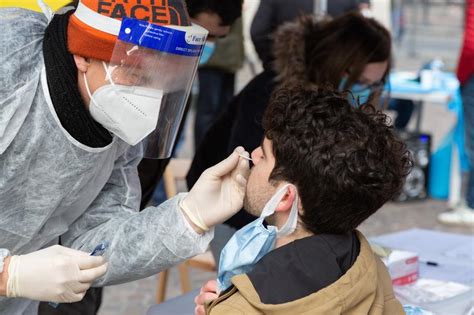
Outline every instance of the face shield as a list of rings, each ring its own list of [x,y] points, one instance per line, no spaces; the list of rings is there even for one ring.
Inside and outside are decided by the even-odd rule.
[[[110,131],[132,146],[144,141],[144,157],[151,158],[170,158],[192,84],[207,35],[207,30],[197,25],[187,26],[176,26],[172,25],[162,26],[149,23],[145,21],[125,18],[122,22],[120,31],[109,65],[104,64],[106,76],[105,80],[108,84],[97,89],[92,97],[96,106],[90,106],[91,115]]]

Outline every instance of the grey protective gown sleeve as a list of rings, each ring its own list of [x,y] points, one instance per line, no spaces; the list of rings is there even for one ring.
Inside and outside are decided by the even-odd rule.
[[[86,251],[90,251],[98,244],[103,241],[109,241],[110,245],[105,254],[109,264],[107,274],[95,283],[95,286],[116,284],[147,277],[206,250],[213,236],[213,230],[203,235],[197,234],[191,227],[182,214],[178,204],[183,195],[179,195],[157,207],[149,207],[141,212],[137,212],[140,199],[140,189],[137,171],[137,165],[140,159],[136,148],[132,148],[116,162],[114,170],[108,182],[99,195],[85,213],[74,222],[67,233],[60,237],[63,245]]]

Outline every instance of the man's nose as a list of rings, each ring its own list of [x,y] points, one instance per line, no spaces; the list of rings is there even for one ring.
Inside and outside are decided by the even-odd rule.
[[[251,157],[254,164],[257,164],[258,163],[260,158],[258,152],[259,148],[258,148],[254,150],[253,150],[251,154]]]

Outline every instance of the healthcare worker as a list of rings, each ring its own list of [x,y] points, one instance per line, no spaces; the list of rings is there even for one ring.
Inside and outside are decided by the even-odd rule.
[[[149,276],[206,250],[213,235],[212,227],[233,215],[242,205],[248,173],[248,163],[238,155],[249,155],[239,147],[225,160],[207,170],[189,194],[182,194],[155,208],[149,208],[139,213],[140,191],[136,167],[142,156],[159,158],[169,156],[207,33],[205,29],[191,24],[183,2],[179,0],[159,1],[130,0],[126,1],[81,0],[76,10],[52,16],[15,8],[0,9],[0,27],[2,34],[0,65],[0,286],[0,309],[1,314],[37,314],[39,301],[66,302],[80,301],[90,285],[100,286],[121,283]],[[94,247],[104,241],[111,243],[102,258],[89,256]]]

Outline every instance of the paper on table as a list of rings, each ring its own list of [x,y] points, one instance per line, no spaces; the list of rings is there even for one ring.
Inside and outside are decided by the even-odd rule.
[[[445,253],[446,256],[452,258],[459,260],[472,261],[473,265],[474,263],[474,240],[473,242],[469,242],[461,245],[450,250],[446,252]]]
[[[461,267],[459,266],[448,264],[440,264],[437,266],[429,266],[425,264],[421,263],[419,271],[420,275],[420,278],[427,278],[436,279],[444,281],[452,281],[473,286],[474,286],[474,268],[468,268],[464,266]]]
[[[402,297],[406,300],[417,305],[423,305],[429,303],[435,303],[455,297],[465,293],[472,289],[468,286],[457,283],[442,281],[431,279],[419,279],[416,283],[403,286],[394,286],[394,290],[398,296]]]

